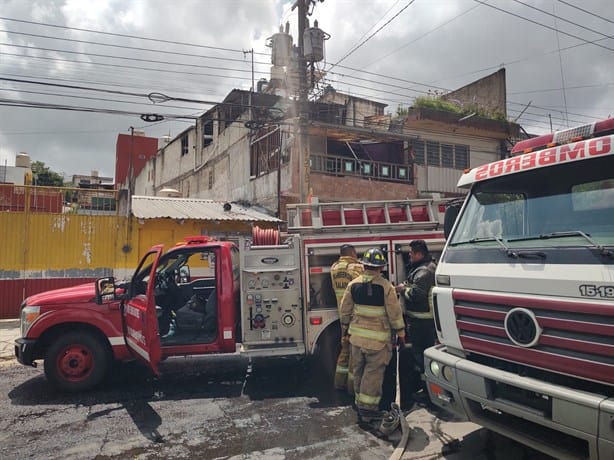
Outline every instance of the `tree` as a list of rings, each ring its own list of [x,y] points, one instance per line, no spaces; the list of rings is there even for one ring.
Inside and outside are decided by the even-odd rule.
[[[50,168],[46,166],[44,162],[39,161],[35,161],[31,163],[31,168],[33,175],[33,184],[39,186],[53,186],[60,187],[64,185],[64,181],[62,176],[55,172],[50,170]]]

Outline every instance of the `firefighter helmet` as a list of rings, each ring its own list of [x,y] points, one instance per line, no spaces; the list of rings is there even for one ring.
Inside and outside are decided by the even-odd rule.
[[[386,266],[386,260],[382,251],[378,248],[371,248],[366,251],[363,255],[361,262],[364,266],[377,268]]]

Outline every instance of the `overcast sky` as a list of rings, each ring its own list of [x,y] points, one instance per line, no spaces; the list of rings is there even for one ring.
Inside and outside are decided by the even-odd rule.
[[[232,88],[249,89],[252,84],[252,54],[243,52],[253,49],[254,81],[270,77],[270,51],[266,40],[288,21],[296,44],[297,10],[292,11],[293,0],[0,0],[0,165],[14,165],[16,153],[24,152],[66,176],[98,170],[102,176],[113,177],[117,134],[129,134],[131,127],[142,129],[148,137],[175,136],[194,122],[173,118],[157,123],[145,123],[137,115],[84,112],[15,106],[34,103],[136,113],[158,113],[173,117],[200,114],[211,107],[203,102],[220,102]],[[614,0],[317,0],[309,19],[332,37],[326,43],[326,58],[318,67],[327,71],[326,82],[338,90],[388,104],[391,112],[432,91],[452,90],[506,67],[509,120],[514,120],[530,104],[518,121],[529,132],[538,134],[567,127],[614,116]],[[145,95],[155,91],[171,97],[204,101],[200,104],[174,101],[153,105]],[[58,85],[82,86],[79,90]]]

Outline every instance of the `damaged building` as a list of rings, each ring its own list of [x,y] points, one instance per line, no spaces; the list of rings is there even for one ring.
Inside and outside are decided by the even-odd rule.
[[[317,100],[306,104],[307,121],[299,125],[301,113],[296,100],[268,93],[266,84],[259,84],[257,92],[233,89],[223,101],[200,116],[195,126],[190,127],[160,148],[156,156],[149,159],[135,179],[135,195],[162,195],[164,190],[177,190],[179,196],[227,201],[264,208],[270,213],[285,218],[285,205],[305,201],[305,189],[322,202],[335,201],[399,199],[434,196],[451,197],[463,194],[455,185],[464,170],[507,156],[513,139],[518,136],[519,126],[505,119],[505,69],[495,73],[441,97],[459,106],[481,107],[487,100],[489,112],[498,111],[503,115],[498,118],[486,118],[479,110],[466,114],[425,107],[411,107],[399,115],[385,114],[385,104],[341,93],[328,86]]]

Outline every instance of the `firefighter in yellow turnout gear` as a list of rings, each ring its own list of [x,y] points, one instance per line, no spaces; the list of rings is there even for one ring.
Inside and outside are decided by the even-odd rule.
[[[343,244],[340,249],[340,258],[332,265],[330,270],[332,283],[336,298],[339,316],[341,316],[340,309],[342,297],[349,283],[355,278],[362,274],[364,269],[361,263],[359,262],[355,248],[349,244]],[[350,346],[347,334],[342,334],[340,351],[337,359],[334,382],[335,388],[339,390],[347,390],[350,394],[354,394],[353,383],[353,376],[350,364]]]
[[[368,422],[382,418],[384,414],[378,410],[382,392],[382,387],[385,369],[392,356],[393,339],[405,343],[405,328],[402,311],[394,286],[382,276],[381,271],[387,265],[384,255],[379,248],[372,248],[365,252],[361,261],[365,269],[364,273],[349,283],[341,302],[340,317],[343,332],[348,334],[351,347],[351,359],[354,376],[355,401],[359,417],[363,421]]]

